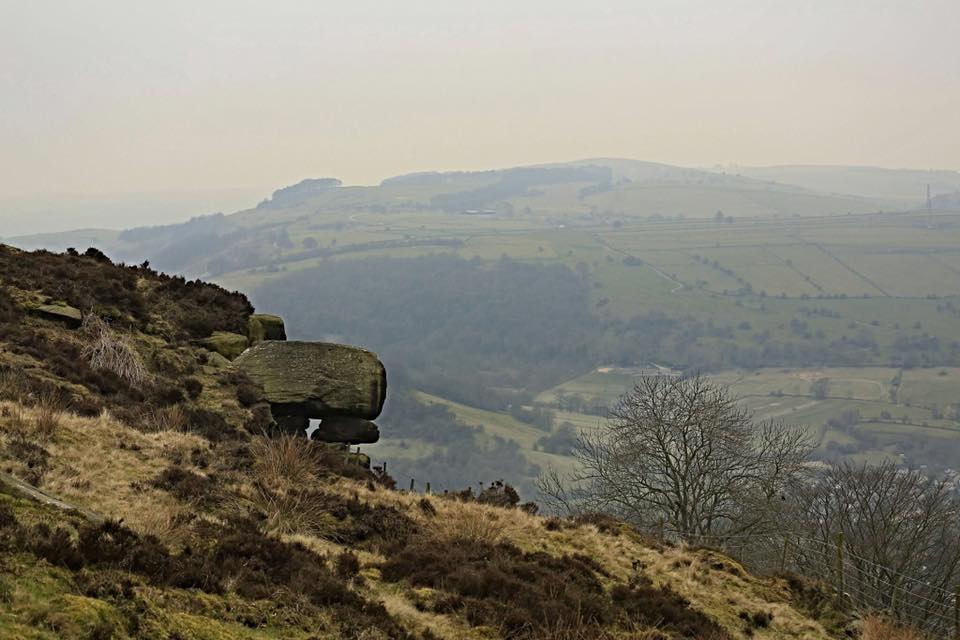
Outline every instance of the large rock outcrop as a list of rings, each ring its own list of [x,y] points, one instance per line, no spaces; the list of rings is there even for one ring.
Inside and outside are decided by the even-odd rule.
[[[253,345],[235,360],[234,364],[263,389],[264,395],[278,424],[285,431],[299,431],[306,428],[310,418],[321,419],[320,428],[315,431],[313,438],[333,442],[368,443],[377,441],[380,432],[371,421],[380,414],[386,395],[386,372],[375,353],[357,347],[330,343],[266,340]]]

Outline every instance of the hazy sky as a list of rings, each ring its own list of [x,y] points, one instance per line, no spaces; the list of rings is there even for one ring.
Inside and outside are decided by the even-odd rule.
[[[847,163],[960,169],[960,0],[672,0],[588,1],[540,0],[268,1],[0,0],[0,197],[58,193],[78,194],[262,187],[267,190],[310,176],[337,176],[349,184],[373,183],[388,175],[423,169],[483,168],[605,155],[687,164]]]

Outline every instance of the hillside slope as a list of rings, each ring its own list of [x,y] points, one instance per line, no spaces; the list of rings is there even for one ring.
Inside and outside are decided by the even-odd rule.
[[[713,551],[653,543],[624,525],[600,517],[571,521],[532,515],[507,487],[495,484],[480,495],[425,495],[396,491],[388,475],[364,469],[360,457],[301,437],[272,435],[256,389],[229,365],[198,346],[197,337],[242,326],[253,309],[242,296],[208,285],[167,278],[144,268],[113,265],[95,250],[83,255],[28,254],[0,246],[0,568],[0,638],[359,638],[830,638],[844,622],[830,613],[827,595],[796,581],[751,576],[736,562]],[[89,320],[80,327],[72,309],[109,320],[107,331],[144,370],[99,366],[89,358]]]
[[[956,192],[960,187],[960,172],[945,170],[888,169],[878,167],[811,165],[785,165],[758,167],[736,167],[729,171],[738,175],[755,179],[795,185],[823,193],[842,193],[889,200],[891,204],[904,208],[918,207],[924,202],[927,184],[933,196]]]
[[[403,227],[411,215],[432,227],[465,228],[468,236],[472,222],[491,216],[516,224],[517,228],[552,227],[563,217],[584,217],[596,223],[657,218],[710,219],[719,211],[736,218],[761,218],[861,214],[897,207],[893,202],[867,193],[824,192],[762,178],[618,158],[598,158],[571,162],[471,172],[427,172],[391,177],[374,186],[342,186],[336,178],[311,179],[277,190],[256,207],[225,216],[221,214],[199,217],[182,224],[145,227],[123,231],[83,230],[6,239],[23,248],[61,250],[71,246],[94,244],[118,259],[139,262],[147,259],[165,270],[196,276],[218,275],[232,270],[257,268],[291,261],[291,253],[301,254],[296,259],[328,255],[312,246],[297,252],[289,241],[306,230],[326,234],[352,229],[345,236],[369,248],[438,246],[437,241],[451,240],[449,233],[432,233],[426,238],[391,232],[389,222],[384,232],[371,234],[362,222],[365,217],[385,215]]]

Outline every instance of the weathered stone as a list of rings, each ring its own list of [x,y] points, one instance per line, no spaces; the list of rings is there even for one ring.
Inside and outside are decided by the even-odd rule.
[[[386,373],[375,353],[356,347],[329,343],[267,340],[256,344],[245,351],[235,362],[252,380],[263,388],[274,415],[301,416],[312,418],[322,418],[335,415],[350,415],[371,420],[380,414],[386,394]]]
[[[215,352],[209,352],[207,359],[207,365],[217,369],[223,369],[231,366],[231,361],[219,353]]]
[[[262,314],[255,314],[250,316],[248,323],[248,334],[251,345],[266,340],[277,340],[282,341],[286,340],[286,335],[284,322],[282,318],[276,315]]]
[[[371,458],[367,454],[361,453],[348,453],[347,460],[365,469],[370,469],[371,465]]]
[[[77,328],[82,324],[83,316],[80,310],[65,304],[51,303],[49,304],[39,304],[31,305],[27,307],[28,312],[46,319],[60,322],[72,328]]]
[[[317,429],[312,432],[311,439],[327,442],[337,442],[353,444],[370,444],[379,441],[379,430],[376,424],[367,420],[345,416],[330,416],[322,419]]]
[[[200,344],[209,350],[219,354],[230,360],[237,358],[249,345],[247,337],[239,334],[220,331],[216,331],[211,336],[200,341]]]

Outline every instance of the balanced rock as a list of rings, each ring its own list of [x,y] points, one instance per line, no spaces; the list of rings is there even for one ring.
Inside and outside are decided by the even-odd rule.
[[[248,324],[248,333],[250,344],[254,344],[266,340],[273,340],[286,341],[286,336],[285,327],[283,319],[279,316],[267,314],[254,314],[249,317]]]
[[[386,391],[386,372],[375,353],[356,347],[329,343],[267,340],[253,345],[236,359],[235,364],[263,389],[274,416],[300,416],[310,418],[347,415],[369,420],[377,417],[381,413]]]

